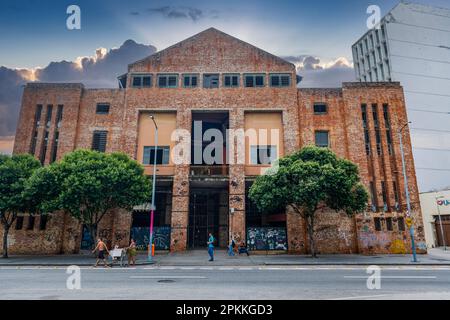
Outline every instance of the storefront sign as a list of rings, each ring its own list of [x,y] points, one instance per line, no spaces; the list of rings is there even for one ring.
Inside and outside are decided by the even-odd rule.
[[[437,204],[440,206],[449,206],[450,204],[450,200],[447,200],[443,199],[441,200],[437,200]]]

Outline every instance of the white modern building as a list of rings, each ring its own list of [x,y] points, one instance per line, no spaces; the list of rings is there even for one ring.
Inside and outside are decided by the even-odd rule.
[[[363,82],[399,81],[404,88],[409,121],[412,121],[411,130],[418,181],[420,191],[426,191],[438,188],[444,188],[450,185],[450,25],[450,9],[439,8],[411,3],[401,2],[382,18],[381,22],[377,27],[366,32],[352,47],[355,71],[357,80]]]
[[[426,242],[428,248],[440,247],[444,245],[444,240],[448,250],[450,250],[450,190],[444,190],[440,191],[435,191],[420,194],[420,198]]]

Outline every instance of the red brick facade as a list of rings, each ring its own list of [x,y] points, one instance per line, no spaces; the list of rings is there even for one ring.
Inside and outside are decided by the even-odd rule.
[[[46,164],[51,162],[55,141],[55,131],[59,132],[56,160],[66,153],[79,148],[91,149],[94,130],[108,131],[106,152],[123,151],[137,161],[140,117],[144,112],[176,112],[176,128],[192,131],[193,114],[197,112],[227,112],[229,129],[245,129],[246,114],[266,112],[281,113],[282,143],[285,155],[315,142],[315,131],[328,131],[330,149],[358,164],[363,182],[369,190],[372,182],[374,187],[376,210],[350,218],[333,212],[321,212],[317,220],[316,235],[318,250],[322,253],[402,253],[411,250],[408,230],[398,230],[399,218],[404,216],[405,202],[398,135],[397,130],[407,122],[403,90],[399,83],[344,83],[340,89],[297,89],[295,66],[279,58],[214,29],[210,29],[129,66],[126,89],[86,89],[80,84],[56,84],[30,83],[25,87],[14,149],[14,154],[31,152],[34,136],[37,131],[34,154]],[[81,226],[63,213],[52,214],[45,230],[10,230],[10,253],[70,253],[79,251],[81,239]],[[170,226],[171,230],[170,247],[174,251],[187,250],[191,189],[194,184],[190,165],[175,165],[171,174],[158,173],[158,178],[170,182],[171,194]],[[246,181],[250,181],[255,175],[246,175],[249,164],[229,164],[227,174],[218,182],[228,184],[228,207],[233,209],[228,218],[229,235],[240,241],[246,239]],[[419,248],[424,249],[424,237],[409,131],[405,130],[403,136],[413,213],[416,223],[416,242]],[[131,213],[114,212],[104,219],[99,227],[100,234],[112,244],[125,245],[130,238]],[[288,248],[290,252],[308,253],[308,244],[304,222],[291,211],[285,214]],[[219,88],[203,89],[201,81],[197,88],[184,88],[182,74],[197,74],[199,79],[207,73],[221,74]],[[158,88],[159,74],[178,74],[177,88]],[[152,83],[150,88],[133,88],[132,77],[137,74],[152,74]],[[263,74],[266,80],[263,87],[245,87],[244,74]],[[287,87],[272,87],[270,81],[270,74],[290,75],[291,81]],[[238,87],[228,88],[223,86],[224,73],[240,74]],[[367,130],[370,140],[370,155],[366,154],[365,134],[361,108],[365,103],[367,112]],[[109,115],[96,114],[97,103],[109,103]],[[314,114],[314,103],[326,103],[327,114]],[[35,126],[36,105],[43,105],[40,126]],[[383,105],[387,106],[391,138],[386,133]],[[53,105],[53,115],[48,128],[45,122],[48,105]],[[58,105],[63,106],[62,122],[57,126],[56,114]],[[48,142],[45,156],[41,155],[46,134]],[[372,108],[377,109],[378,125],[376,129]],[[375,230],[375,218],[379,218],[381,230]],[[204,178],[201,183],[205,185],[209,180]],[[146,172],[150,173],[150,167],[146,167]]]

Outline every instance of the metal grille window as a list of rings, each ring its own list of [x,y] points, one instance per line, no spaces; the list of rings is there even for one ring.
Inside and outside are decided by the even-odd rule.
[[[173,74],[171,75],[158,75],[158,87],[161,88],[174,88],[178,87],[178,75]]]
[[[250,162],[254,165],[269,165],[273,163],[277,158],[277,146],[270,145],[272,146],[251,146]]]
[[[289,87],[291,84],[291,76],[288,74],[272,74],[274,75],[270,75],[270,83],[271,87]]]
[[[329,147],[329,132],[327,131],[316,131],[315,134],[315,142],[316,146],[321,147]]]
[[[183,75],[183,84],[185,88],[194,88],[198,86],[198,75]]]
[[[156,147],[156,164],[159,165],[165,165],[169,164],[170,152],[170,148],[171,147],[167,146]],[[145,148],[144,146],[143,160],[143,164],[146,165],[153,165],[154,163],[155,151],[155,147],[153,146],[146,146]]]
[[[109,114],[110,106],[109,104],[105,103],[98,103],[96,107],[96,114],[103,114],[101,115]]]
[[[224,75],[223,82],[223,86],[226,87],[239,87],[239,75],[237,74],[227,74],[229,75]]]
[[[100,152],[104,152],[106,151],[107,137],[107,131],[94,131],[93,135],[92,150],[95,150]]]
[[[245,87],[264,87],[265,85],[264,81],[265,75],[261,74],[256,74],[258,75],[245,75]]]
[[[322,115],[327,113],[327,104],[323,103],[314,103],[313,110],[314,108],[314,114],[318,115]]]
[[[203,77],[203,88],[218,88],[219,86],[219,74],[204,74]]]
[[[132,75],[132,87],[135,88],[148,88],[152,86],[152,75],[146,74],[144,75]]]

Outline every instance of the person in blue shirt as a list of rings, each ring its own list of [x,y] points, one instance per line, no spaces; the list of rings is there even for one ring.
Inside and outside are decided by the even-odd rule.
[[[234,238],[232,236],[232,238],[230,242],[228,250],[228,254],[229,256],[233,256],[235,255],[234,253],[234,249],[236,245],[235,242]]]
[[[213,233],[209,233],[209,238],[207,243],[208,245],[208,253],[210,257],[210,260],[208,261],[214,261],[214,243],[215,239],[212,234]]]

